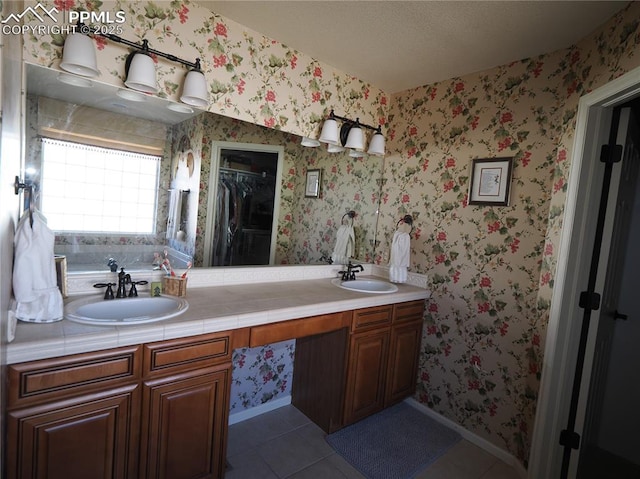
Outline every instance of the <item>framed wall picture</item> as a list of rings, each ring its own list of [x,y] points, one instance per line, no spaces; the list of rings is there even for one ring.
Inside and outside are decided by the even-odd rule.
[[[318,198],[320,193],[321,169],[313,169],[307,171],[305,193],[305,197],[311,197]]]
[[[469,195],[469,205],[480,205],[507,206],[509,202],[513,157],[507,158],[473,159]]]

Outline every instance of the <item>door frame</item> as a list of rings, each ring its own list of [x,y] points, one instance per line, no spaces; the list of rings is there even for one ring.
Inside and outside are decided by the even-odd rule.
[[[593,211],[597,211],[604,169],[600,161],[600,147],[607,142],[613,108],[640,95],[640,66],[582,97],[579,102],[570,171],[557,259],[557,263],[544,352],[544,361],[536,412],[528,472],[530,478],[559,478],[563,451],[559,443],[560,433],[566,426],[570,400],[583,312],[578,306],[579,295],[586,287],[596,221]],[[586,401],[585,396],[588,392],[595,336],[587,346],[580,396],[582,404],[576,423],[576,431],[582,432]],[[578,450],[572,456],[572,465],[569,477],[574,477],[577,466]],[[597,329],[597,317],[593,315],[589,333]]]
[[[213,241],[215,226],[215,209],[218,186],[218,180],[220,165],[220,150],[227,149],[266,152],[273,153],[278,155],[277,171],[275,181],[275,193],[270,248],[269,265],[273,265],[275,261],[276,243],[277,239],[280,207],[280,200],[282,185],[282,174],[284,158],[284,147],[280,145],[257,144],[220,141],[214,141],[211,145],[210,174],[208,179],[207,210],[205,228],[203,258],[203,267],[209,267],[213,256]]]

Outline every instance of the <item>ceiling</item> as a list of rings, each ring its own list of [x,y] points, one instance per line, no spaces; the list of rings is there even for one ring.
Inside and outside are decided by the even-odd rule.
[[[490,68],[568,47],[591,33],[630,2],[624,1],[427,1],[369,1],[365,0],[319,1],[314,0],[274,1],[197,1],[197,3],[264,35],[369,83],[389,94]]]

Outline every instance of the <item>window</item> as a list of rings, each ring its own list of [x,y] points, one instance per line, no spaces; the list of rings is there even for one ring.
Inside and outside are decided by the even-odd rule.
[[[155,234],[157,193],[159,177],[160,157],[57,140],[42,138],[42,167],[40,192],[42,211],[48,221],[48,227],[57,232],[69,232],[126,234]]]

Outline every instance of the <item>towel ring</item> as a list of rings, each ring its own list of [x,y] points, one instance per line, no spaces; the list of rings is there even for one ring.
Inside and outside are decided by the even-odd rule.
[[[351,225],[353,225],[353,220],[356,215],[356,212],[353,210],[351,210],[346,213],[343,216],[341,220],[341,224],[344,224],[345,217],[347,217],[351,219]]]
[[[396,227],[397,229],[401,222],[403,222],[406,224],[411,225],[411,233],[413,230],[413,217],[410,215],[405,215],[404,217],[397,221]]]

